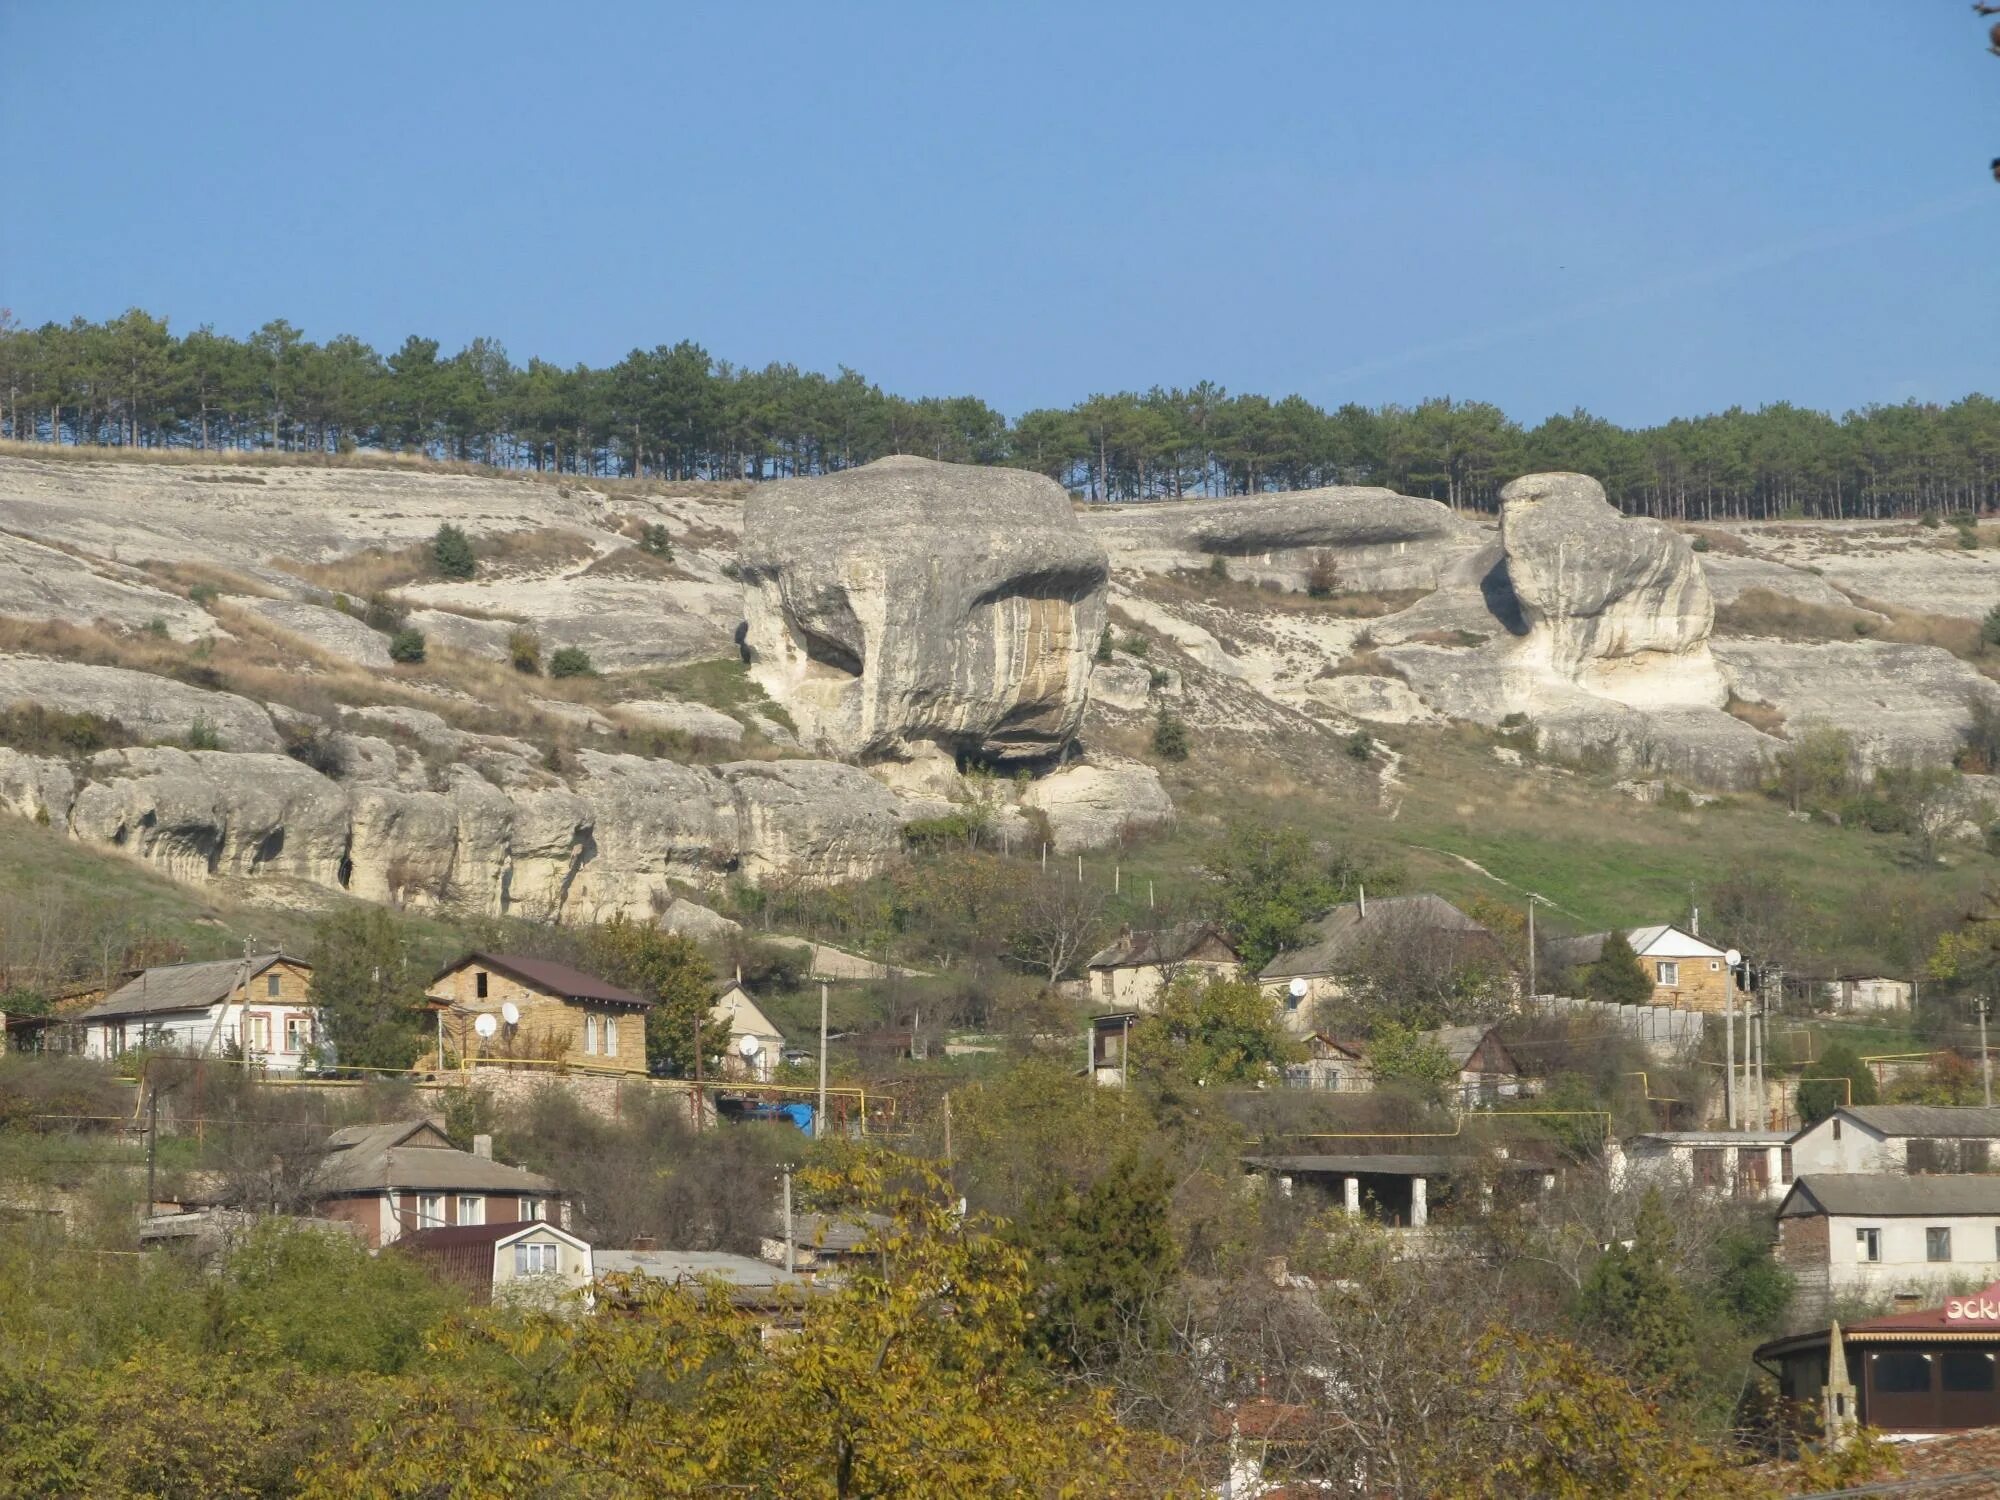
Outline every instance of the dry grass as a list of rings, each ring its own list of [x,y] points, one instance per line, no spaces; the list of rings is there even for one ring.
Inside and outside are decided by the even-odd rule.
[[[1434,629],[1414,634],[1407,639],[1410,644],[1423,644],[1449,647],[1470,648],[1485,644],[1491,638],[1486,635],[1461,629]]]
[[[1725,706],[1726,712],[1766,734],[1777,736],[1783,733],[1786,721],[1784,713],[1771,705],[1740,698],[1732,692]]]
[[[1934,646],[1967,660],[1985,664],[1991,659],[1980,634],[1980,622],[1965,618],[1932,614],[1878,601],[1864,596],[1849,594],[1857,605],[1887,617],[1889,624],[1873,632],[1875,639],[1900,643]]]
[[[1752,549],[1738,536],[1731,532],[1702,526],[1686,526],[1679,529],[1691,540],[1700,539],[1706,542],[1708,551],[1717,554],[1744,556],[1752,554]]]
[[[558,571],[596,556],[596,549],[587,537],[566,528],[537,528],[502,533],[474,540],[473,547],[482,568],[515,573],[541,573]]]
[[[1815,604],[1759,587],[1746,590],[1729,604],[1716,606],[1715,629],[1718,634],[1767,637],[1805,641],[1846,641],[1880,634],[1884,621],[1859,609]]]
[[[258,597],[276,597],[276,591],[255,578],[229,569],[199,562],[150,560],[138,564],[143,571],[185,593],[199,587],[210,588],[220,593]]]
[[[328,590],[360,598],[435,577],[430,544],[418,543],[398,548],[370,547],[326,563],[306,563],[274,558],[269,565]]]
[[[695,576],[665,559],[643,551],[636,546],[620,548],[599,558],[582,570],[582,576],[653,581],[695,581]]]
[[[1317,675],[1322,678],[1352,675],[1381,677],[1402,680],[1404,674],[1371,645],[1358,649],[1337,663],[1323,666]]]
[[[1273,583],[1258,584],[1231,578],[1218,578],[1206,571],[1182,569],[1168,574],[1146,576],[1137,590],[1143,596],[1166,604],[1196,602],[1252,613],[1277,611],[1345,618],[1375,618],[1397,613],[1429,595],[1429,589],[1376,592],[1346,591],[1319,600],[1300,590],[1286,590]]]

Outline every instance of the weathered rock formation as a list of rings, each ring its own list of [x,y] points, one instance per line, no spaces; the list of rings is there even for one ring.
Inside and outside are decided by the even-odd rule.
[[[1117,841],[1124,833],[1146,831],[1166,824],[1173,817],[1173,806],[1155,770],[1138,762],[1112,760],[1075,762],[1033,782],[1022,794],[1021,805],[1045,813],[1056,852],[1066,853],[1104,847]]]
[[[1501,528],[1507,592],[1518,611],[1518,621],[1501,620],[1520,634],[1518,648],[1529,668],[1593,694],[1637,707],[1722,706],[1728,691],[1708,649],[1715,607],[1701,568],[1685,539],[1655,520],[1624,517],[1607,502],[1599,482],[1578,474],[1537,474],[1517,479],[1503,488]]]
[[[1040,475],[898,457],[840,473],[759,487],[746,502],[741,564],[746,622],[745,644],[757,680],[792,713],[804,743],[828,753],[865,758],[900,757],[923,743],[993,761],[1035,760],[1057,753],[1072,738],[1084,708],[1091,659],[1104,625],[1107,565],[1103,550],[1078,523],[1063,489]]]

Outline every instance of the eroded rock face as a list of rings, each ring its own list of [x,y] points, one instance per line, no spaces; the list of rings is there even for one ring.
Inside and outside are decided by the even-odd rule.
[[[227,750],[276,751],[282,744],[269,712],[257,703],[234,694],[208,690],[149,673],[27,656],[0,656],[0,706],[26,701],[66,713],[84,713],[118,721],[134,737],[177,743],[186,741],[197,719],[207,723]]]
[[[1022,806],[1040,810],[1047,818],[1056,852],[1067,853],[1104,847],[1116,841],[1123,832],[1149,830],[1171,821],[1173,805],[1155,770],[1139,762],[1107,760],[1076,762],[1034,782],[1021,796]]]
[[[1599,482],[1578,474],[1538,474],[1519,478],[1503,488],[1501,530],[1507,582],[1518,611],[1519,650],[1529,666],[1594,694],[1636,707],[1722,706],[1728,690],[1708,650],[1715,607],[1704,574],[1687,541],[1657,521],[1623,517],[1607,502]]]
[[[758,681],[792,713],[804,743],[841,756],[895,757],[922,741],[994,761],[1033,760],[1056,753],[1073,737],[1084,708],[1091,660],[1106,618],[1104,550],[1080,526],[1061,487],[1038,475],[898,457],[829,476],[761,486],[746,501],[742,557],[747,649]]]

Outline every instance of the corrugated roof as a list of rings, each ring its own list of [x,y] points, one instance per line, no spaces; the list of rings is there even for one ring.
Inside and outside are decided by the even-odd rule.
[[[640,1274],[669,1284],[717,1277],[733,1286],[773,1287],[779,1285],[804,1286],[803,1278],[767,1261],[739,1254],[678,1250],[599,1250],[595,1252],[595,1267],[599,1274]]]
[[[527,956],[473,952],[448,965],[433,979],[432,983],[473,964],[504,972],[537,988],[565,999],[649,1007],[655,1002],[595,975],[560,962]]]
[[[1900,1174],[1815,1174],[1798,1177],[1778,1210],[1779,1217],[1811,1215],[1902,1217],[1930,1215],[1971,1215],[2000,1214],[2000,1175],[1966,1174],[1907,1176]]]
[[[432,1121],[423,1120],[344,1128],[329,1136],[323,1190],[330,1193],[412,1190],[507,1192],[547,1195],[557,1192],[556,1184],[547,1177],[442,1144],[406,1144],[419,1134],[441,1142],[443,1138]]]
[[[271,953],[248,958],[234,958],[148,968],[95,1005],[70,1019],[90,1020],[207,1009],[281,961],[309,967],[281,953]]]
[[[1091,957],[1085,967],[1091,969],[1144,966],[1182,962],[1206,940],[1212,937],[1235,953],[1235,948],[1212,922],[1185,922],[1159,929],[1127,930],[1112,943]]]
[[[448,1226],[407,1232],[393,1242],[399,1247],[412,1250],[445,1249],[473,1245],[493,1245],[533,1230],[545,1230],[568,1242],[588,1248],[586,1241],[545,1220]]]
[[[1842,1106],[1838,1113],[1883,1135],[1950,1138],[2000,1138],[2000,1107],[1990,1109],[1982,1106],[1944,1106],[1909,1104]]]
[[[1492,1160],[1474,1155],[1453,1156],[1434,1154],[1386,1153],[1372,1154],[1251,1156],[1243,1158],[1245,1166],[1282,1172],[1354,1175],[1380,1174],[1399,1176],[1449,1176],[1473,1172],[1488,1164],[1500,1170],[1543,1171],[1539,1165],[1518,1160]]]
[[[851,1251],[865,1242],[877,1238],[893,1227],[893,1220],[884,1215],[870,1212],[856,1215],[839,1216],[816,1213],[797,1214],[794,1218],[794,1244],[802,1248],[814,1248],[837,1253]],[[783,1240],[783,1224],[774,1226],[773,1237]]]
[[[1359,902],[1337,906],[1310,925],[1317,936],[1313,941],[1275,956],[1260,973],[1260,978],[1275,979],[1336,973],[1378,935],[1406,928],[1421,932],[1450,935],[1457,942],[1482,946],[1491,945],[1494,957],[1500,956],[1499,944],[1488,929],[1445,900],[1432,894],[1369,899],[1365,918]]]
[[[1653,924],[1625,930],[1626,939],[1636,955],[1643,956],[1669,934],[1677,934],[1705,950],[1702,954],[1660,954],[1663,958],[1720,956],[1724,951],[1672,924]],[[1548,945],[1549,955],[1562,965],[1576,966],[1598,962],[1609,932],[1598,932],[1579,936],[1553,940]]]

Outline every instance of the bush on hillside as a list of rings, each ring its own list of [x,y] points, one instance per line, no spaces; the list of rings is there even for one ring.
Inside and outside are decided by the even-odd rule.
[[[550,657],[548,663],[548,675],[553,678],[571,678],[595,675],[595,669],[587,652],[580,647],[571,646],[558,649]]]
[[[435,571],[445,578],[462,580],[474,577],[477,567],[476,558],[470,541],[461,529],[449,523],[443,523],[439,528],[432,542],[432,560]]]
[[[395,633],[390,642],[389,653],[393,661],[404,664],[423,663],[426,655],[426,641],[422,632],[412,627],[406,627]]]

